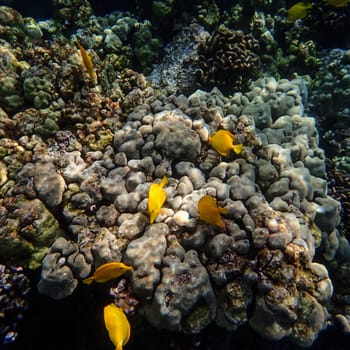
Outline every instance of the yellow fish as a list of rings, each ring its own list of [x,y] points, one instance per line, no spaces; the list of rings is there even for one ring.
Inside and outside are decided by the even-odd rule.
[[[228,210],[225,208],[218,206],[215,198],[209,195],[206,195],[201,198],[200,199],[198,203],[198,209],[199,215],[201,220],[209,224],[215,225],[221,228],[224,228],[225,226],[220,214],[227,214]]]
[[[308,10],[312,8],[312,6],[313,6],[311,2],[299,2],[289,8],[287,12],[287,20],[291,22],[294,22],[299,19],[302,19],[306,17],[308,13]]]
[[[124,345],[126,345],[130,337],[130,325],[128,320],[125,314],[122,309],[112,303],[104,307],[104,320],[106,328],[109,334],[110,339],[116,347],[116,350],[122,350]]]
[[[166,193],[164,189],[162,188],[166,185],[167,181],[167,177],[164,176],[160,183],[154,183],[150,186],[148,198],[148,211],[150,219],[150,223],[152,224],[158,215],[159,212],[166,199]]]
[[[126,265],[121,262],[110,262],[102,265],[98,267],[95,271],[94,275],[83,280],[83,283],[90,285],[93,281],[101,283],[103,283],[116,278],[120,276],[128,271],[132,270],[132,267]]]
[[[241,144],[233,144],[234,138],[235,138],[233,134],[226,130],[218,130],[218,131],[214,133],[210,138],[209,136],[209,141],[211,145],[217,152],[223,156],[227,156],[230,152],[232,150],[237,154],[238,154],[242,151],[243,145]]]
[[[83,62],[86,69],[90,77],[90,78],[94,85],[98,84],[97,83],[97,76],[95,72],[93,62],[89,54],[88,53],[77,40],[76,42],[78,47],[79,47]]]
[[[350,0],[327,0],[325,1],[327,5],[339,8],[344,7],[350,2]]]

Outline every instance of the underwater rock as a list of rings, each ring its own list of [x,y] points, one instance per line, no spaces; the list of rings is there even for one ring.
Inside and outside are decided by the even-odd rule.
[[[50,252],[45,257],[42,263],[41,279],[38,284],[38,289],[41,294],[47,295],[56,300],[59,300],[71,295],[78,284],[78,278],[82,279],[88,276],[91,270],[92,256],[90,250],[85,249],[81,250],[77,243],[69,241],[62,237],[59,237],[51,247]]]
[[[188,117],[188,123],[184,122],[187,118],[179,111],[176,110],[170,113],[166,111],[155,115],[153,125],[153,131],[155,135],[155,147],[161,154],[169,159],[175,159],[191,161],[197,158],[200,151],[201,143],[197,134],[191,129],[192,123]]]
[[[39,198],[46,204],[50,207],[54,207],[59,205],[61,203],[64,190],[66,186],[65,182],[61,175],[57,173],[55,168],[53,164],[48,162],[49,163],[36,163],[34,177],[34,187],[37,192]]]
[[[129,241],[134,240],[140,237],[144,231],[145,228],[149,222],[149,219],[144,214],[140,213],[136,213],[136,214],[132,216],[132,218],[124,220],[123,220],[118,229],[118,234],[117,232],[118,237],[126,239]]]
[[[313,198],[313,190],[311,178],[309,170],[306,168],[297,168],[289,169],[287,168],[281,172],[281,176],[286,177],[284,178],[289,178],[290,182],[289,183],[290,188],[298,191],[301,200],[307,199],[310,200]]]
[[[15,45],[21,43],[25,40],[26,33],[24,31],[24,20],[22,16],[18,11],[13,8],[6,6],[0,6],[0,13],[1,39],[7,42]]]
[[[165,54],[163,56],[161,60],[150,74],[149,77],[153,82],[160,86],[166,86],[171,91],[176,92],[178,91],[184,94],[190,93],[197,87],[195,77],[193,72],[197,59],[197,50],[200,42],[204,40],[210,34],[199,25],[195,23],[192,23],[185,27],[173,38],[171,42],[166,45],[164,49]]]
[[[47,295],[56,300],[59,300],[71,295],[74,290],[78,284],[78,280],[74,277],[73,273],[69,267],[65,263],[65,258],[61,257],[61,253],[53,253],[45,256],[42,265],[41,278],[38,284],[38,289],[41,294]]]
[[[28,200],[21,196],[17,196],[8,198],[2,201],[1,207],[2,211],[2,220],[5,224],[0,226],[0,252],[1,256],[9,261],[20,261],[25,266],[34,269],[40,267],[42,259],[48,250],[48,246],[58,237],[63,234],[58,222],[52,214],[39,199]]]
[[[104,228],[95,228],[95,238],[91,247],[91,251],[93,255],[93,258],[95,266],[99,266],[107,262],[114,261],[121,261],[123,252],[125,251],[127,243],[125,239],[119,239],[110,229]],[[82,237],[83,241],[89,242],[89,232],[84,231],[84,227],[79,227],[82,228],[79,237]]]
[[[252,115],[254,118],[254,120],[256,128],[263,130],[264,128],[268,128],[271,127],[272,123],[271,108],[269,104],[265,103],[261,103],[259,104],[250,104],[245,107],[242,111],[242,114]]]
[[[166,240],[165,236],[169,231],[168,226],[163,223],[157,223],[147,227],[145,232],[142,237],[138,238],[130,243],[129,244],[125,253],[124,261],[127,265],[131,265],[133,269],[131,281],[135,292],[137,296],[145,300],[150,300],[154,293],[155,288],[159,284],[161,277],[161,272],[159,268],[166,250]],[[140,259],[139,256],[144,256],[146,259]]]
[[[53,163],[44,161],[33,164],[31,163],[27,163],[18,174],[18,182],[30,185],[32,189],[36,192],[38,197],[49,207],[53,207],[57,206],[61,203],[66,186],[65,182],[63,178],[60,174],[56,172],[56,168]],[[22,193],[22,188],[18,187],[18,192]],[[26,194],[28,194],[28,188],[25,188]]]
[[[21,82],[19,76],[14,72],[5,74],[0,74],[0,100],[1,106],[5,111],[10,112],[14,112],[19,111],[22,107],[24,103],[24,99],[22,93]]]
[[[340,203],[330,197],[321,198],[323,197],[319,197],[314,200],[319,205],[316,211],[315,222],[316,224],[322,231],[330,233],[338,226],[340,222],[340,218],[339,214],[341,209],[340,207]]]
[[[35,20],[34,18],[29,17],[25,17],[24,20],[24,30],[29,37],[34,41],[36,41],[42,38],[43,34],[41,29],[39,25]]]
[[[0,6],[0,23],[2,26],[17,27],[22,28],[24,23],[22,15],[16,10],[13,8],[5,6]]]
[[[101,206],[96,212],[96,218],[98,222],[101,226],[110,227],[115,225],[117,221],[119,214],[114,205],[110,205],[108,206]]]
[[[234,330],[241,325],[247,322],[248,318],[246,312],[248,306],[252,301],[252,293],[244,287],[243,282],[239,279],[230,282],[229,281],[219,293],[218,298],[218,307],[216,316],[215,320],[216,324],[220,326],[229,330]]]
[[[182,257],[172,256],[163,258],[166,266],[162,268],[161,273],[162,278],[155,290],[151,305],[147,307],[145,315],[149,322],[155,327],[159,329],[165,329],[173,331],[182,331],[186,333],[195,333],[207,326],[214,318],[216,309],[214,292],[211,287],[208,274],[206,270],[199,261],[196,251],[190,249]],[[200,323],[200,328],[195,324]]]
[[[295,293],[288,288],[288,284],[284,287],[276,287],[270,288],[264,295],[257,298],[255,310],[252,317],[249,321],[250,326],[261,334],[271,339],[278,340],[288,336],[295,343],[303,347],[310,346],[319,332],[325,327],[328,316],[326,309],[320,302],[330,299],[332,292],[332,288],[326,288],[325,299],[321,298],[317,299],[312,295],[315,287],[315,282],[310,279],[303,284],[303,288],[309,289]],[[299,275],[294,276],[298,279],[307,277],[307,273],[302,277],[303,273],[301,270]],[[322,276],[328,278],[328,274]],[[323,268],[323,272],[327,271]]]
[[[93,12],[89,1],[85,0],[75,0],[71,1],[63,0],[52,0],[53,12],[54,16],[60,23],[64,31],[70,31],[74,29],[79,27],[84,26]]]
[[[33,105],[34,108],[38,109],[47,108],[51,103],[56,93],[54,84],[55,78],[54,74],[50,70],[42,68],[40,69],[33,67],[24,72],[22,76],[23,84],[24,98]]]

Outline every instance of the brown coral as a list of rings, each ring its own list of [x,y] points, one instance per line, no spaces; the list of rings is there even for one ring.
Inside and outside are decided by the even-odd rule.
[[[197,70],[197,76],[199,84],[204,87],[211,88],[215,86],[231,91],[241,90],[246,88],[252,78],[257,76],[258,69],[260,64],[260,60],[257,54],[259,47],[257,40],[250,34],[245,34],[241,31],[233,31],[224,27],[219,27],[209,36],[205,42],[200,45],[199,50],[199,61],[200,69]]]

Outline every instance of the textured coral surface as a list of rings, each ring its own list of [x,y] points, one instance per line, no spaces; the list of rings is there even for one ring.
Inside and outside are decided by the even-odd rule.
[[[347,189],[337,190],[336,181],[350,182],[335,169],[332,191],[328,190],[327,161],[313,113],[347,119],[348,53],[339,50],[319,61],[313,56],[313,44],[290,40],[298,29],[294,25],[286,32],[285,47],[278,47],[276,31],[288,23],[259,11],[251,15],[248,33],[236,28],[252,7],[277,12],[277,7],[257,1],[249,5],[239,2],[227,13],[221,12],[222,4],[195,4],[199,23],[187,26],[164,50],[168,56],[156,67],[162,36],[153,34],[164,25],[156,19],[164,11],[169,19],[181,9],[191,12],[184,4],[172,7],[172,2],[154,5],[153,23],[127,12],[117,12],[101,17],[93,16],[90,1],[58,1],[52,1],[53,18],[39,23],[3,5],[0,10],[0,264],[0,341],[11,343],[17,338],[18,323],[28,304],[29,281],[27,275],[32,278],[32,310],[40,309],[46,332],[57,339],[56,348],[65,347],[61,332],[90,334],[84,339],[75,338],[71,348],[101,348],[108,343],[102,320],[102,307],[112,300],[127,313],[132,329],[131,346],[141,347],[143,338],[161,348],[228,348],[232,334],[241,343],[240,334],[254,334],[266,346],[266,340],[298,347],[310,347],[329,325],[349,331],[350,250],[346,222],[341,222],[342,202],[348,215]],[[121,261],[133,267],[131,272],[103,285],[84,286],[81,282],[100,266],[109,261]],[[278,70],[285,72],[303,56],[306,46],[311,52],[303,67],[331,67],[319,71],[312,84],[295,74],[286,79],[271,75]],[[205,195],[213,196],[222,209],[222,226],[211,225],[200,219],[197,202]],[[167,178],[165,202],[154,222],[150,224],[148,206],[149,187],[163,178]],[[242,152],[221,156],[211,145],[210,136],[222,129],[234,134],[234,143],[243,145]],[[256,79],[274,55],[281,55],[282,59]],[[349,162],[338,155],[331,160],[346,170]],[[90,68],[77,46],[78,41],[94,64]],[[50,305],[52,324],[41,307]],[[32,347],[19,338],[19,344],[26,350]],[[65,320],[61,310],[69,310],[69,317]],[[213,29],[220,20],[226,24]],[[22,334],[28,336],[27,322]],[[98,78],[92,79],[91,68]]]

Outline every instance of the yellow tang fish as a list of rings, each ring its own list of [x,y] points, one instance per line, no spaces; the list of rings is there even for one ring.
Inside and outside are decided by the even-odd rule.
[[[339,8],[344,7],[350,2],[350,0],[327,0],[325,1],[327,5]]]
[[[295,22],[296,20],[305,18],[307,16],[308,12],[313,6],[311,2],[299,2],[289,8],[287,12],[287,20],[291,22]]]
[[[93,63],[91,58],[87,51],[86,51],[78,41],[76,41],[78,47],[79,47],[83,62],[86,69],[90,77],[90,78],[94,85],[98,84],[97,83],[97,76],[95,72]]]
[[[98,267],[95,271],[94,275],[83,280],[83,283],[90,285],[93,281],[101,283],[103,283],[116,278],[120,276],[128,271],[132,270],[132,267],[126,265],[121,262],[108,262]]]
[[[130,337],[130,325],[128,320],[125,314],[121,308],[112,303],[104,307],[104,320],[106,328],[109,334],[110,339],[116,347],[116,350],[122,350],[124,345],[126,345]]]
[[[223,156],[227,156],[230,152],[232,150],[237,154],[238,154],[242,151],[243,145],[241,144],[233,144],[234,138],[235,138],[233,134],[226,130],[218,130],[218,131],[214,133],[210,138],[209,136],[209,141],[211,145],[217,152]]]
[[[167,181],[167,177],[164,176],[160,183],[154,183],[150,186],[148,198],[148,211],[150,219],[150,223],[152,224],[158,215],[159,212],[166,199],[166,193],[164,189],[162,188],[166,185]]]
[[[199,215],[201,220],[209,224],[215,225],[221,228],[224,228],[224,224],[223,222],[220,214],[227,214],[228,210],[225,208],[218,206],[215,198],[209,195],[206,195],[201,198],[200,199],[198,203],[198,209]]]

